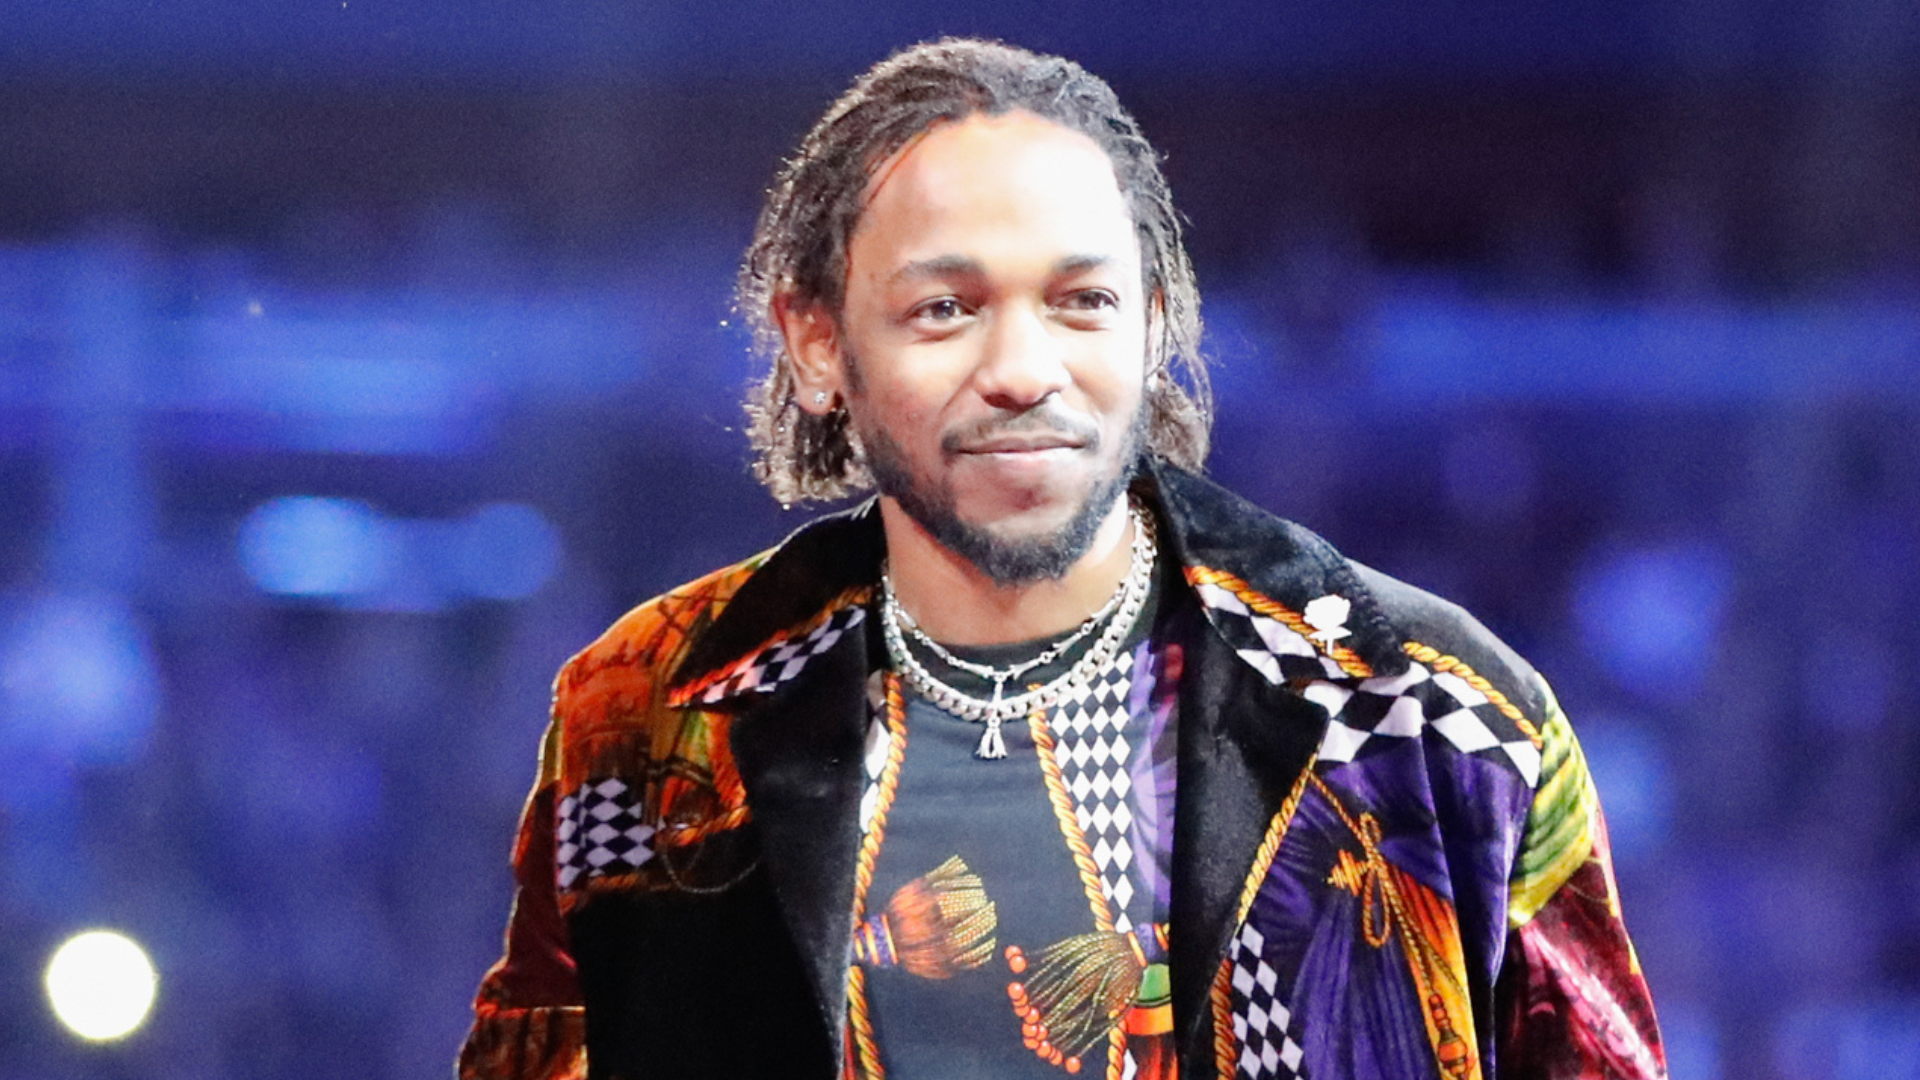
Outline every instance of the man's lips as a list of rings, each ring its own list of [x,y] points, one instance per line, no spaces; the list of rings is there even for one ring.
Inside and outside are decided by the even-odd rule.
[[[1008,435],[966,443],[957,448],[957,453],[972,455],[1026,454],[1054,450],[1072,450],[1082,448],[1086,445],[1084,441],[1063,435],[1052,435],[1027,434],[1018,436]]]

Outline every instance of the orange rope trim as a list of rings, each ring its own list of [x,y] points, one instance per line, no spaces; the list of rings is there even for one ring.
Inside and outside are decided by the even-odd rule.
[[[1210,997],[1215,1033],[1215,1050],[1216,1072],[1220,1078],[1235,1076],[1238,1054],[1231,1021],[1231,958],[1225,958],[1221,962],[1212,982]]]
[[[1051,802],[1064,838],[1079,872],[1098,930],[1109,933],[1114,930],[1113,916],[1101,886],[1098,870],[1075,814],[1071,793],[1067,789],[1054,751],[1055,742],[1047,723],[1044,709],[1036,707],[1029,715],[1029,725]]]
[[[740,806],[698,824],[678,827],[670,832],[663,830],[657,833],[655,838],[661,847],[681,847],[691,845],[707,838],[713,834],[737,828],[751,820],[750,807]]]
[[[1527,737],[1536,749],[1542,748],[1542,736],[1534,724],[1526,718],[1521,710],[1487,680],[1462,661],[1426,645],[1409,641],[1402,646],[1410,657],[1436,671],[1455,674],[1481,693],[1518,727]]]
[[[1310,781],[1314,780],[1314,771],[1317,761],[1317,750],[1294,783],[1282,806],[1271,822],[1267,834],[1257,852],[1253,868],[1245,882],[1237,908],[1236,925],[1245,921],[1260,885],[1264,880],[1281,845]]]
[[[863,921],[866,915],[866,901],[885,828],[888,812],[896,792],[907,739],[904,696],[900,676],[888,671],[883,676],[885,691],[886,723],[891,737],[888,756],[879,779],[879,791],[872,821],[863,839],[856,869],[855,923]],[[864,970],[856,963],[850,963],[848,970],[849,1013],[859,1068],[867,1077],[880,1078],[885,1076],[872,1026],[865,990]]]
[[[877,1045],[873,1035],[866,994],[864,971],[857,963],[849,964],[848,986],[850,1023],[854,1033],[855,1053],[858,1060],[847,1063],[859,1071],[854,1074],[875,1078],[884,1078],[884,1069],[880,1063]]]
[[[1258,592],[1237,576],[1225,571],[1201,566],[1188,566],[1183,569],[1187,580],[1194,585],[1210,584],[1225,588],[1255,613],[1280,622],[1310,642],[1314,629],[1302,616]],[[1320,646],[1349,676],[1369,679],[1374,673],[1370,666],[1346,645]]]

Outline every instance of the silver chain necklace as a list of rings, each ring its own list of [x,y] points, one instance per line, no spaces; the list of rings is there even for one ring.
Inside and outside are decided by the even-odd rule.
[[[1098,671],[1113,660],[1149,596],[1157,547],[1152,518],[1130,502],[1129,513],[1134,529],[1129,570],[1111,598],[1076,629],[1029,660],[999,669],[961,659],[928,637],[898,603],[889,572],[882,570],[883,635],[891,660],[911,687],[933,704],[965,720],[987,724],[975,756],[985,759],[1006,758],[1002,722],[1055,704],[1072,685],[1087,685]],[[1011,696],[1005,694],[1006,683],[1057,658],[1106,620],[1103,630],[1085,654],[1068,670],[1046,684]],[[909,650],[904,636],[908,633],[947,665],[994,683],[992,699],[982,699],[951,686],[932,674]]]

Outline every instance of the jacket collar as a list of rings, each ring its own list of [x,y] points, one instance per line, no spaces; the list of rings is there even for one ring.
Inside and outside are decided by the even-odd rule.
[[[1316,534],[1270,514],[1204,478],[1160,462],[1152,462],[1136,482],[1135,489],[1160,512],[1163,539],[1199,595],[1210,622],[1236,653],[1271,683],[1302,677],[1395,675],[1407,668],[1399,637],[1345,559]],[[750,692],[767,693],[798,675],[810,659],[829,648],[862,621],[886,550],[877,502],[871,500],[820,519],[791,534],[746,581],[677,667],[669,692],[670,702],[717,707]]]

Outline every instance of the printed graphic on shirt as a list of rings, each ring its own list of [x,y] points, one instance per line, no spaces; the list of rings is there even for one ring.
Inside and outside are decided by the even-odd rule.
[[[979,729],[908,694],[890,674],[879,680],[866,750],[854,963],[850,966],[847,1076],[1098,1076],[1121,1080],[1166,1080],[1174,1075],[1166,930],[1172,814],[1174,700],[1177,648],[1158,651],[1143,639],[1058,705],[1005,728],[1009,758],[987,762],[973,757]],[[921,872],[900,884],[906,863]]]
[[[872,915],[854,929],[853,961],[872,969],[898,968],[924,979],[945,979],[983,966],[993,954],[998,915],[980,880],[958,856],[952,856],[932,871],[901,886],[878,914]]]

